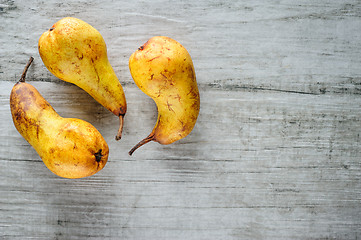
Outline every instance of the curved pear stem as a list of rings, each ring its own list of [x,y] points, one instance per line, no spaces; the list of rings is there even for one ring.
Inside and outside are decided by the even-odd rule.
[[[129,151],[129,155],[132,155],[134,151],[143,145],[153,140],[154,140],[154,134],[152,134],[150,135],[144,139],[142,140],[137,144]]]
[[[30,58],[27,64],[24,69],[21,77],[19,81],[20,82],[25,82],[26,75],[29,68],[34,59],[35,58],[31,57]]]
[[[124,120],[124,114],[120,114],[122,115],[119,115],[119,124],[120,122],[118,132],[115,138],[117,141],[121,139],[122,135]]]

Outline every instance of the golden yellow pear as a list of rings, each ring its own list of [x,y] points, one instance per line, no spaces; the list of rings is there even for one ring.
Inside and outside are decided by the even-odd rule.
[[[103,169],[108,159],[109,149],[107,143],[97,129],[89,123],[80,119],[70,118],[62,118],[31,84],[25,83],[25,76],[27,69],[32,62],[31,58],[19,82],[15,84],[11,92],[10,99],[10,104],[11,112],[14,124],[19,133],[33,146],[47,167],[55,174],[61,177],[68,178],[80,178],[90,176]]]
[[[162,36],[157,36],[150,39],[136,51],[132,54],[129,60],[129,66],[131,74],[136,84],[141,90],[155,101],[158,111],[158,117],[157,122],[153,130],[148,137],[144,139],[131,149],[129,153],[131,155],[137,148],[150,141],[155,141],[161,144],[170,144],[188,135],[192,130],[195,125],[200,109],[200,98],[193,63],[191,57],[185,48],[178,42],[168,37]]]
[[[73,83],[87,92],[97,101],[114,114],[119,117],[120,123],[119,129],[115,139],[119,140],[121,137],[124,118],[127,108],[125,96],[121,85],[107,57],[107,48],[104,40],[100,33],[93,27],[87,23],[79,19],[71,17],[67,17],[60,20],[56,23],[47,31],[42,34],[38,43],[38,49],[45,66],[57,77],[67,82]]]

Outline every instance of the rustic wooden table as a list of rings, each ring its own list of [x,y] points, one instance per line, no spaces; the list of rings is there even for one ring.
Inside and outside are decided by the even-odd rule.
[[[361,56],[361,2],[356,0],[334,1],[294,1],[290,0],[250,1],[167,1],[163,0],[149,1],[70,1],[0,0],[0,96],[1,104],[0,135],[0,239],[292,239],[361,239],[361,233]],[[63,179],[51,173],[45,166],[33,148],[22,138],[13,125],[9,108],[9,95],[12,87],[19,77],[30,55],[36,58],[28,73],[28,79],[63,117],[76,117],[90,122],[103,134],[110,147],[109,161],[103,170],[91,177],[75,180]],[[145,41],[154,35],[166,35],[179,41],[188,49],[194,61],[201,98],[201,110],[196,126],[190,136],[166,147],[156,143],[150,143],[137,150],[131,158],[128,154],[129,149],[152,130],[157,116],[156,107],[152,100],[142,93],[133,82],[128,69],[128,57]],[[86,21],[99,30],[107,43],[109,58],[124,88],[128,103],[123,139],[117,143],[113,138],[119,121],[78,87],[58,80],[46,70],[37,51],[37,42],[41,34],[64,16],[77,17]]]

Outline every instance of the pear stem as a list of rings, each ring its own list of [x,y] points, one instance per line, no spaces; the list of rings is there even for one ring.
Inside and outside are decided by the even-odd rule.
[[[144,139],[142,140],[137,144],[129,151],[129,155],[131,156],[134,152],[137,149],[143,145],[153,140],[154,140],[154,134],[152,134],[150,135]]]
[[[115,138],[117,141],[121,139],[122,135],[124,120],[124,114],[120,114],[122,115],[119,115],[119,127],[118,132]]]
[[[21,77],[19,81],[20,82],[25,82],[26,75],[29,68],[34,59],[35,58],[31,57],[30,58],[27,64],[24,69]]]

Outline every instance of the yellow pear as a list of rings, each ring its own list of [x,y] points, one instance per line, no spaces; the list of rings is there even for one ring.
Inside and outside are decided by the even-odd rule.
[[[109,149],[107,143],[97,129],[89,123],[80,119],[68,118],[62,118],[31,84],[25,83],[25,78],[26,72],[33,59],[31,58],[19,82],[15,84],[11,92],[10,99],[10,105],[13,121],[16,128],[19,132],[35,149],[47,167],[55,174],[61,177],[68,178],[80,178],[90,176],[101,170],[105,165],[108,159]]]
[[[127,108],[125,96],[121,85],[111,65],[108,60],[106,44],[100,33],[93,27],[87,23],[79,19],[70,17],[67,17],[60,20],[56,23],[47,31],[42,34],[38,43],[38,49],[44,64],[48,69],[52,73],[57,77],[67,82],[73,83],[87,92],[97,101],[114,114],[119,117],[120,123],[119,129],[115,140],[121,139],[124,118]]]
[[[192,130],[195,125],[200,109],[200,98],[194,68],[191,57],[185,48],[178,42],[168,37],[162,36],[157,36],[150,39],[136,51],[132,54],[129,60],[129,66],[132,77],[136,84],[141,90],[155,101],[158,111],[158,117],[156,125],[150,135],[141,141],[129,151],[130,155],[140,146],[151,141],[155,141],[161,144],[170,144],[188,135]]]

